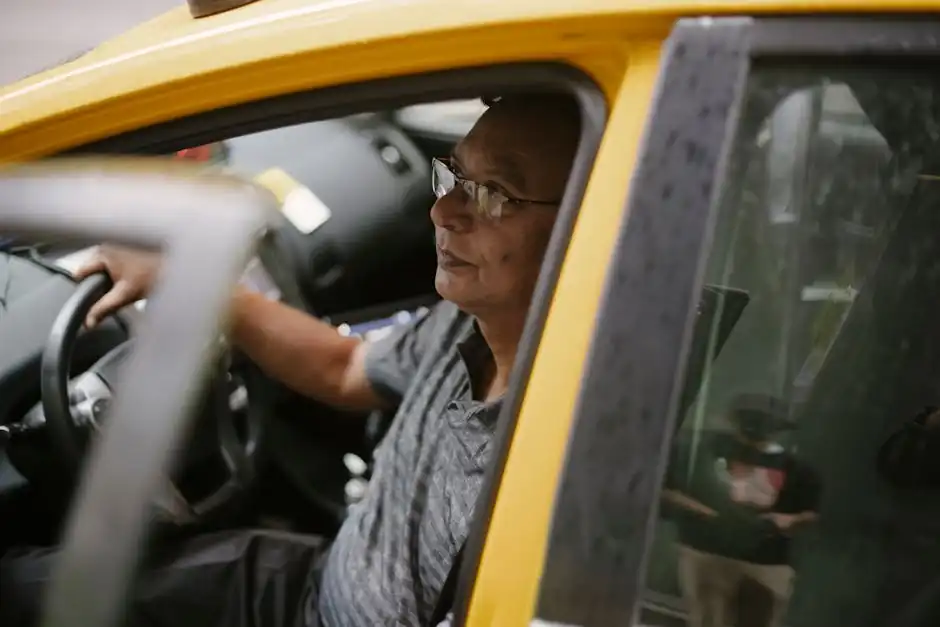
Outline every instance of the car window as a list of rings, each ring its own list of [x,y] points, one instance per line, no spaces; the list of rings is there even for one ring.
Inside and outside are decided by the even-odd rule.
[[[784,67],[758,63],[748,81],[742,115],[721,195],[713,244],[707,258],[705,281],[723,306],[738,306],[732,330],[717,324],[696,327],[692,349],[709,353],[696,387],[681,410],[665,474],[655,540],[649,555],[642,624],[843,626],[936,625],[940,609],[940,503],[937,438],[924,424],[940,401],[940,327],[935,316],[940,299],[940,152],[936,151],[940,89],[932,74],[837,67]]]
[[[409,106],[401,109],[395,113],[395,120],[405,128],[428,135],[462,137],[468,133],[485,108],[481,99],[443,102]]]

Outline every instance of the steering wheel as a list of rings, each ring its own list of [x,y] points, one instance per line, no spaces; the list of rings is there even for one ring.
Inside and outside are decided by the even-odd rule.
[[[88,311],[111,287],[111,279],[104,273],[90,276],[80,283],[55,320],[42,356],[41,367],[41,403],[51,441],[70,476],[77,476],[89,436],[97,431],[110,403],[121,366],[134,346],[130,340],[112,350],[74,380],[70,380],[70,366],[74,349]],[[192,523],[204,519],[247,489],[255,479],[259,445],[263,433],[264,417],[263,403],[251,403],[262,395],[259,385],[260,380],[251,364],[235,364],[234,356],[228,351],[223,351],[218,374],[209,383],[203,412],[212,414],[209,433],[214,433],[214,446],[224,464],[226,475],[220,486],[190,503],[168,477],[165,499],[159,506],[176,523]],[[207,433],[204,424],[196,424],[192,433]],[[200,423],[206,416],[199,416]]]

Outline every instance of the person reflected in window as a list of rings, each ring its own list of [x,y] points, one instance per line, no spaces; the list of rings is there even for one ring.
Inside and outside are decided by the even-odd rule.
[[[732,428],[727,431],[698,433],[685,443],[681,437],[673,454],[664,494],[664,509],[677,523],[679,534],[679,583],[688,606],[690,627],[779,627],[792,591],[794,571],[789,562],[789,549],[794,533],[817,519],[820,485],[817,473],[786,450],[775,438],[794,426],[787,418],[787,407],[777,399],[761,395],[745,395],[735,400],[727,415]],[[764,619],[744,625],[735,620],[735,604],[741,585],[750,579],[770,591],[772,600]]]

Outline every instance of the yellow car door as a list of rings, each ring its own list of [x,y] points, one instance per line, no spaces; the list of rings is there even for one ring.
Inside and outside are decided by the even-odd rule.
[[[723,624],[733,619],[759,625],[932,625],[940,616],[937,578],[940,549],[933,538],[938,512],[932,490],[937,484],[923,418],[937,402],[937,335],[933,321],[938,255],[936,247],[936,156],[930,132],[938,123],[936,64],[938,21],[930,18],[869,15],[844,18],[829,16],[693,18],[679,20],[665,44],[648,122],[617,235],[597,233],[582,249],[579,228],[603,211],[587,192],[528,383],[470,595],[468,624],[611,625]],[[608,268],[597,299],[591,283],[565,274],[586,259]],[[891,457],[898,432],[925,453]],[[566,328],[567,322],[596,315],[588,338]],[[626,88],[633,73],[656,65],[630,64],[621,98],[647,91]],[[576,359],[584,365],[580,376],[558,376]],[[602,144],[594,174],[608,173]],[[615,103],[607,131],[618,122]]]

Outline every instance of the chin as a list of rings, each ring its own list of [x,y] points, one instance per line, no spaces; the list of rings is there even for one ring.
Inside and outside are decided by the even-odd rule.
[[[467,285],[468,282],[444,270],[438,268],[435,278],[435,289],[442,299],[453,303],[466,312],[472,313],[472,305],[476,300],[473,293],[472,286]]]
[[[435,289],[442,299],[454,302],[456,298],[459,298],[460,289],[457,281],[444,270],[438,268],[435,277]]]

